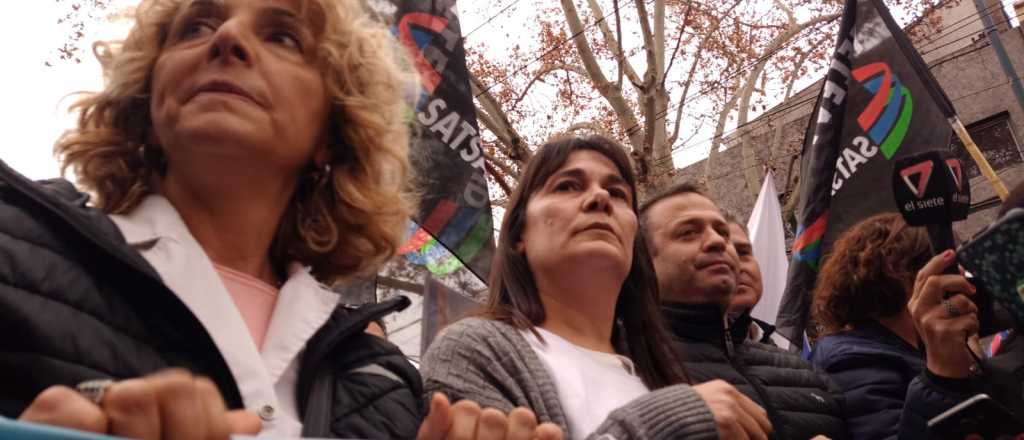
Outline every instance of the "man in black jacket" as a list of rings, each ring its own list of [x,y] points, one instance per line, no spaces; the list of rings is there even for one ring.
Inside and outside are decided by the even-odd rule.
[[[658,278],[664,314],[686,357],[686,366],[691,378],[699,382],[715,379],[724,379],[766,409],[775,429],[774,437],[780,439],[808,439],[820,434],[833,439],[845,438],[847,433],[838,391],[827,377],[816,372],[796,355],[766,344],[748,340],[749,313],[741,315],[731,326],[727,324],[726,312],[736,288],[739,259],[731,242],[729,224],[716,205],[693,185],[681,183],[641,205],[641,227],[649,244]]]
[[[741,319],[750,319],[748,336],[751,340],[775,346],[771,339],[775,329],[773,325],[753,317],[751,313],[753,309],[761,300],[763,293],[763,286],[761,270],[753,252],[753,248],[747,228],[728,212],[722,212],[729,226],[730,234],[730,239],[736,251],[738,259],[738,266],[736,276],[736,288],[728,308],[729,318],[734,320]]]

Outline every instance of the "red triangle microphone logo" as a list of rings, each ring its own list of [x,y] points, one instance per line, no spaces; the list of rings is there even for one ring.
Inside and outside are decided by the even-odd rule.
[[[917,198],[923,198],[927,185],[933,171],[933,163],[930,159],[903,169],[900,172],[903,181],[910,189]],[[916,176],[916,183],[914,178]]]
[[[962,178],[962,169],[960,161],[957,159],[947,159],[946,163],[949,168],[955,183],[959,191],[963,191]]]

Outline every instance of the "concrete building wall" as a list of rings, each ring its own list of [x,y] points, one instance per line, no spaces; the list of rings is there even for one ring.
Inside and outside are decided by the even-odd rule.
[[[914,37],[914,41],[925,61],[930,63],[953,54],[983,38],[984,25],[978,14],[974,0],[960,0],[956,2],[949,2],[949,6],[940,8],[934,12],[938,17],[937,26],[932,26],[928,17],[922,20],[918,26],[911,26],[907,31]],[[988,0],[992,9],[998,9],[998,0]]]
[[[1008,78],[1003,71],[993,49],[987,43],[979,47],[966,50],[958,56],[932,65],[931,70],[949,96],[963,122],[968,125],[1003,112],[1008,112],[1010,125],[1020,145],[1020,135],[1024,133],[1024,110],[1016,100]],[[1018,76],[1024,74],[1024,37],[1019,27],[999,34]],[[996,209],[993,207],[973,213],[969,219],[958,226],[958,231],[969,236],[994,220]],[[1018,150],[1018,165],[996,170],[1009,189],[1024,181],[1024,166],[1020,166],[1021,157]],[[991,199],[995,194],[990,185],[980,176],[972,179],[972,201],[976,203]],[[995,162],[997,158],[990,157],[989,160]]]

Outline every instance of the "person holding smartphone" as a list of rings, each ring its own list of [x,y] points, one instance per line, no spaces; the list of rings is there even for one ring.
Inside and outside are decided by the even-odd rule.
[[[964,342],[967,337],[977,334],[980,324],[977,315],[977,308],[969,298],[977,289],[961,274],[944,274],[945,268],[958,264],[954,251],[947,251],[933,257],[918,273],[914,284],[913,295],[908,307],[925,346],[927,359],[926,370],[911,383],[907,397],[908,410],[901,424],[901,432],[918,439],[928,435],[927,421],[979,393],[986,393],[1013,412],[1018,418],[1024,415],[1024,403],[1021,392],[1024,388],[1024,362],[1021,353],[1024,348],[1017,337],[1004,343],[1003,347],[992,358],[981,360],[969,351]],[[1000,208],[997,219],[1013,208],[1024,207],[1024,183],[1013,189]]]

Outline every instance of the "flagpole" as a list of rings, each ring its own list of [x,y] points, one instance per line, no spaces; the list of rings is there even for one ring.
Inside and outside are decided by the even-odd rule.
[[[949,123],[986,179],[993,188],[1000,199],[1005,200],[1008,195],[1008,191],[1005,185],[994,171],[970,136],[967,130],[957,115],[948,118]]]

